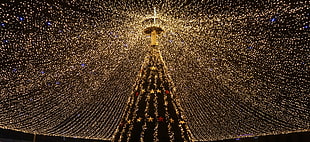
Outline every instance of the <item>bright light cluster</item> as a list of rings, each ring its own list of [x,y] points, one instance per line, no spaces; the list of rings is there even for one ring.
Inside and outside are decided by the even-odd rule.
[[[157,25],[165,31],[159,39],[159,43],[163,58],[166,63],[172,80],[176,88],[175,95],[179,97],[190,130],[195,140],[213,140],[286,133],[310,130],[309,105],[309,13],[310,3],[306,1],[273,0],[269,1],[225,0],[199,0],[185,1],[155,0],[140,1],[136,0],[101,0],[56,0],[52,1],[38,0],[25,1],[8,0],[0,3],[0,127],[3,128],[39,134],[101,139],[111,139],[124,113],[128,98],[132,91],[141,65],[149,50],[149,37],[142,33],[144,29],[152,24],[153,8],[157,10]]]

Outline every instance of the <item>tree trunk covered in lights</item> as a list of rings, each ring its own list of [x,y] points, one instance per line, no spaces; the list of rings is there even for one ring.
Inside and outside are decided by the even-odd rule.
[[[152,50],[148,56],[147,56],[138,76],[135,86],[127,105],[126,111],[120,125],[114,135],[113,141],[147,141],[145,142],[154,141],[175,141],[179,142],[186,141],[191,141],[187,125],[182,115],[182,111],[175,95],[173,95],[173,85],[167,72],[167,69],[159,51],[158,46],[152,44]]]

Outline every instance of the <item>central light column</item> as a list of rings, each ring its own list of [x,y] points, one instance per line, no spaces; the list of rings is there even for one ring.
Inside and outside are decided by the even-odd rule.
[[[151,54],[155,54],[157,56],[161,55],[160,54],[160,50],[159,52],[158,46],[157,35],[161,34],[164,30],[161,28],[156,26],[152,26],[147,28],[144,30],[144,33],[151,36],[151,42],[150,44],[152,48],[151,50]]]
[[[161,28],[156,26],[152,26],[147,28],[144,30],[144,33],[151,36],[151,46],[157,46],[158,44],[157,39],[157,35],[161,34],[164,30]]]
[[[156,45],[154,46],[158,45],[157,39],[156,35],[157,37],[157,34],[155,30],[154,29],[151,33],[151,45]]]

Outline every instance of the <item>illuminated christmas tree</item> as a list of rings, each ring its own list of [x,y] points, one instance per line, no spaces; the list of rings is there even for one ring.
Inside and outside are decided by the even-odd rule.
[[[153,26],[145,29],[143,33],[151,35],[151,49],[145,60],[144,64],[143,64],[137,79],[134,90],[126,108],[126,112],[114,136],[114,141],[179,141],[177,142],[186,141],[191,141],[188,129],[177,98],[173,93],[173,85],[167,71],[167,69],[160,52],[158,44],[155,37],[163,31],[160,27]]]

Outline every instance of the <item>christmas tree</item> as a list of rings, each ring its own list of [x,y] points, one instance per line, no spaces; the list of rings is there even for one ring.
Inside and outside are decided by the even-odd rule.
[[[114,141],[176,141],[180,142],[185,141],[191,141],[190,134],[183,115],[182,114],[182,110],[179,104],[178,99],[174,94],[172,82],[168,74],[167,68],[161,55],[158,44],[155,37],[163,31],[160,27],[153,26],[144,30],[144,34],[151,34],[151,49],[145,60],[144,64],[142,66],[135,85],[134,90],[128,102],[125,114],[113,137]]]

